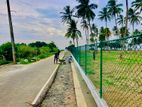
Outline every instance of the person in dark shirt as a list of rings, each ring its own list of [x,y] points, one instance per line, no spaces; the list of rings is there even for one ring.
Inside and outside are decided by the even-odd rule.
[[[55,53],[54,58],[54,64],[57,64],[59,59],[60,51],[59,49],[58,52]]]

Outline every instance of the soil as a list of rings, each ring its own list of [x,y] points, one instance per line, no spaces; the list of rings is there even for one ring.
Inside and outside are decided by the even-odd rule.
[[[41,105],[41,107],[77,107],[75,95],[75,93],[72,74],[71,67],[71,65],[69,64],[65,64],[60,66],[55,79],[54,82],[48,92],[45,98],[45,99]]]

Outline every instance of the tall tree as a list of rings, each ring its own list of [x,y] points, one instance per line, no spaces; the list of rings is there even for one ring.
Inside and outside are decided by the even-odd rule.
[[[65,35],[65,37],[69,38],[73,38],[72,39],[75,46],[75,41],[76,39],[76,43],[78,47],[78,40],[80,36],[81,38],[81,32],[77,29],[77,25],[75,21],[76,20],[71,20],[68,24],[69,29],[68,27],[67,32]]]
[[[90,35],[90,41],[93,43],[97,43],[98,30],[97,26],[93,23],[91,27],[92,31],[92,33]]]
[[[86,35],[89,35],[89,26],[86,20],[85,19],[81,21],[81,26],[83,29],[85,33],[86,39],[86,43],[89,44],[89,37]]]
[[[71,9],[70,6],[66,6],[63,8],[64,12],[60,12],[61,15],[62,13],[61,19],[62,17],[62,22],[65,23],[69,23],[72,19],[73,14],[74,10],[75,9]]]
[[[134,9],[136,10],[140,10],[140,14],[142,11],[142,0],[136,0],[132,2],[132,7],[136,8]]]
[[[16,62],[16,56],[15,43],[14,34],[13,29],[12,20],[11,13],[10,4],[9,0],[6,0],[7,4],[8,17],[9,21],[10,33],[11,38],[12,50],[13,63],[15,64]]]
[[[84,21],[84,19],[87,20],[87,21],[89,25],[90,31],[92,34],[91,26],[91,22],[95,17],[96,16],[93,10],[95,10],[97,7],[97,5],[92,3],[90,5],[90,0],[76,0],[80,3],[78,4],[80,5],[76,6],[77,11],[76,14],[78,17],[83,19]]]
[[[124,16],[123,15],[119,15],[117,19],[117,23],[120,25],[122,26],[120,27],[124,27],[124,21],[125,23]]]
[[[104,28],[104,34],[106,39],[104,40],[109,40],[110,35],[111,37],[111,32],[109,28]]]
[[[134,33],[135,25],[136,24],[137,24],[141,23],[142,17],[139,12],[134,11],[132,8],[130,8],[128,14],[128,18],[131,24],[132,24],[133,31]]]
[[[124,5],[122,4],[117,4],[117,1],[115,0],[109,0],[107,6],[111,15],[115,18],[115,25],[117,29],[117,17],[123,10],[121,7]]]
[[[100,20],[104,20],[106,24],[106,29],[107,27],[107,22],[110,21],[111,17],[111,15],[109,11],[108,12],[108,8],[104,7],[99,13],[99,18]]]
[[[120,34],[120,38],[124,38],[125,36],[129,34],[128,28],[127,30],[126,27],[121,27],[119,32]],[[126,31],[127,31],[127,32],[126,33]]]

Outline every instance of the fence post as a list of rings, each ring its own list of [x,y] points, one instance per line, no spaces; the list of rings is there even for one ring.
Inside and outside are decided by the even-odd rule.
[[[77,59],[79,64],[80,64],[79,61],[80,60],[79,53],[79,45],[77,48]]]
[[[87,76],[87,45],[85,43],[85,73]]]
[[[79,65],[81,61],[81,47],[79,47],[79,54],[78,52],[79,56]]]
[[[102,47],[102,42],[100,42],[100,98],[102,98],[102,77],[103,65],[103,55],[102,50],[103,52]]]

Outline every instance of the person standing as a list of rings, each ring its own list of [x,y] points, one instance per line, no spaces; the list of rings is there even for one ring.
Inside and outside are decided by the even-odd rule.
[[[59,59],[60,51],[59,49],[58,52],[55,53],[54,58],[54,64],[57,64]]]

